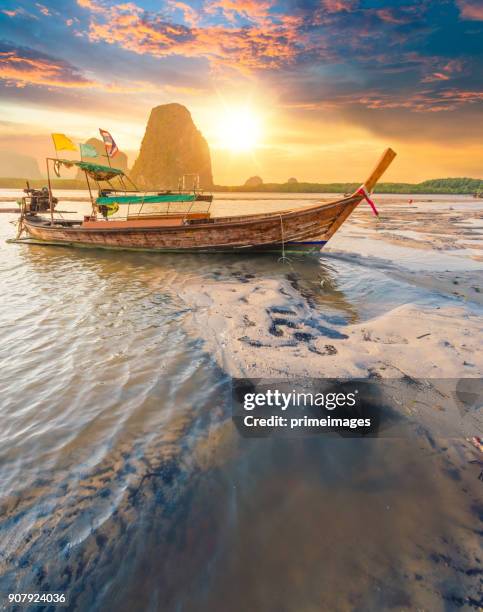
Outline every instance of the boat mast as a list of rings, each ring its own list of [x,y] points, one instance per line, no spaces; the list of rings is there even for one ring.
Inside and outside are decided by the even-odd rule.
[[[107,149],[107,145],[103,137],[104,148],[105,148],[106,155],[108,162],[109,167],[113,167],[111,166],[110,157]],[[101,134],[102,136],[102,133]]]
[[[91,202],[92,209],[92,213],[93,215],[95,211],[94,204],[94,200],[92,194],[91,188],[87,172],[88,171],[84,170],[86,180],[88,188],[90,198]]]
[[[50,209],[51,225],[54,225],[53,216],[53,201],[52,190],[50,174],[49,163],[49,158],[46,158],[47,178],[48,182],[49,198]]]

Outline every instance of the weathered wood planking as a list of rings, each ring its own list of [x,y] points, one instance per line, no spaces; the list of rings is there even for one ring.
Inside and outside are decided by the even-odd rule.
[[[350,196],[334,202],[316,204],[302,209],[261,214],[207,219],[188,219],[180,217],[147,220],[142,222],[138,220],[114,221],[88,221],[76,226],[57,221],[51,224],[49,220],[31,214],[24,219],[25,227],[30,236],[41,241],[108,248],[166,251],[234,251],[250,249],[258,250],[285,245],[290,248],[291,243],[325,243],[337,230],[361,201],[363,196],[357,192]],[[366,190],[371,191],[380,177],[395,157],[395,153],[388,148],[365,183]]]
[[[255,248],[275,244],[307,240],[316,236],[321,240],[345,205],[351,202],[350,198],[337,203],[320,205],[299,211],[274,216],[250,217],[226,219],[214,219],[209,222],[203,222],[143,227],[129,226],[129,222],[121,223],[101,223],[102,227],[95,227],[97,223],[91,223],[86,226],[67,227],[56,224],[52,225],[38,217],[27,217],[24,222],[28,233],[36,239],[50,241],[80,243],[84,245],[159,250],[216,250],[221,249],[234,250],[251,246]]]

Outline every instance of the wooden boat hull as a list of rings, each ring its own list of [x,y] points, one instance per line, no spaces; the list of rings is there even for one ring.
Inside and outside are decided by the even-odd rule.
[[[257,215],[242,217],[217,218],[188,221],[173,218],[170,225],[165,220],[158,226],[154,223],[138,226],[134,223],[94,222],[83,225],[62,224],[62,220],[56,220],[52,226],[50,220],[37,216],[27,216],[24,221],[26,231],[34,239],[54,244],[67,244],[75,246],[130,250],[140,250],[166,252],[178,251],[199,252],[281,251],[283,246],[287,251],[318,252],[331,235],[331,230],[339,217],[349,208],[354,209],[361,197],[350,197],[339,201],[277,215]]]
[[[67,221],[60,219],[48,219],[35,214],[26,214],[21,221],[29,236],[40,243],[111,249],[166,252],[218,252],[277,251],[318,252],[349,216],[364,197],[368,198],[377,181],[393,160],[396,154],[388,148],[363,186],[353,194],[333,202],[316,204],[300,210],[231,217],[204,217],[174,215],[157,218],[117,220],[87,220],[83,222]]]

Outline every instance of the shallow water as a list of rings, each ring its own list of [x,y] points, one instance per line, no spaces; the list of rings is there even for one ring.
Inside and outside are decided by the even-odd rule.
[[[419,257],[420,268],[431,271],[433,253],[405,258],[388,243],[368,260],[380,241],[363,236],[353,225],[331,243],[331,257],[296,259],[286,267],[273,256],[188,256],[129,253],[6,244],[14,214],[0,214],[0,401],[2,424],[0,431],[0,592],[46,590],[67,593],[73,608],[100,610],[296,610],[451,609],[462,603],[476,607],[481,564],[477,543],[482,510],[477,494],[482,487],[456,450],[422,435],[404,440],[245,440],[238,437],[230,423],[230,380],[204,345],[192,322],[197,306],[183,299],[184,286],[203,288],[203,283],[262,283],[266,278],[290,282],[302,302],[310,303],[320,329],[327,334],[343,334],[347,324],[365,320],[405,303],[442,304],[459,302],[458,296],[403,280],[393,271],[412,270]],[[452,270],[447,261],[465,262],[459,255],[446,251],[443,270]],[[482,268],[472,259],[453,270]],[[227,200],[219,205],[222,211],[242,203]],[[479,304],[470,300],[467,307],[481,313]],[[261,201],[249,205],[260,211]]]

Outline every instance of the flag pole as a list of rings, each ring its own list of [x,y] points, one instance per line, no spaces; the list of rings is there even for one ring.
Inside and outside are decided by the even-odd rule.
[[[47,157],[46,162],[47,173],[48,185],[49,195],[50,211],[51,223],[52,227],[54,225],[53,212],[53,203],[52,188],[50,174],[49,164],[49,160]]]
[[[109,155],[106,142],[105,140],[104,131],[99,128],[99,132],[100,132],[106,154],[107,160],[108,158],[108,163],[109,167],[112,167],[111,164]],[[112,140],[112,137],[111,138]]]
[[[109,167],[113,167],[111,166],[110,157],[108,153],[107,146],[104,140],[103,139],[104,145],[104,147],[106,152],[106,156],[108,160]]]
[[[51,136],[53,141],[55,153],[57,160],[58,158],[58,153],[55,141],[54,136],[52,133]]]

